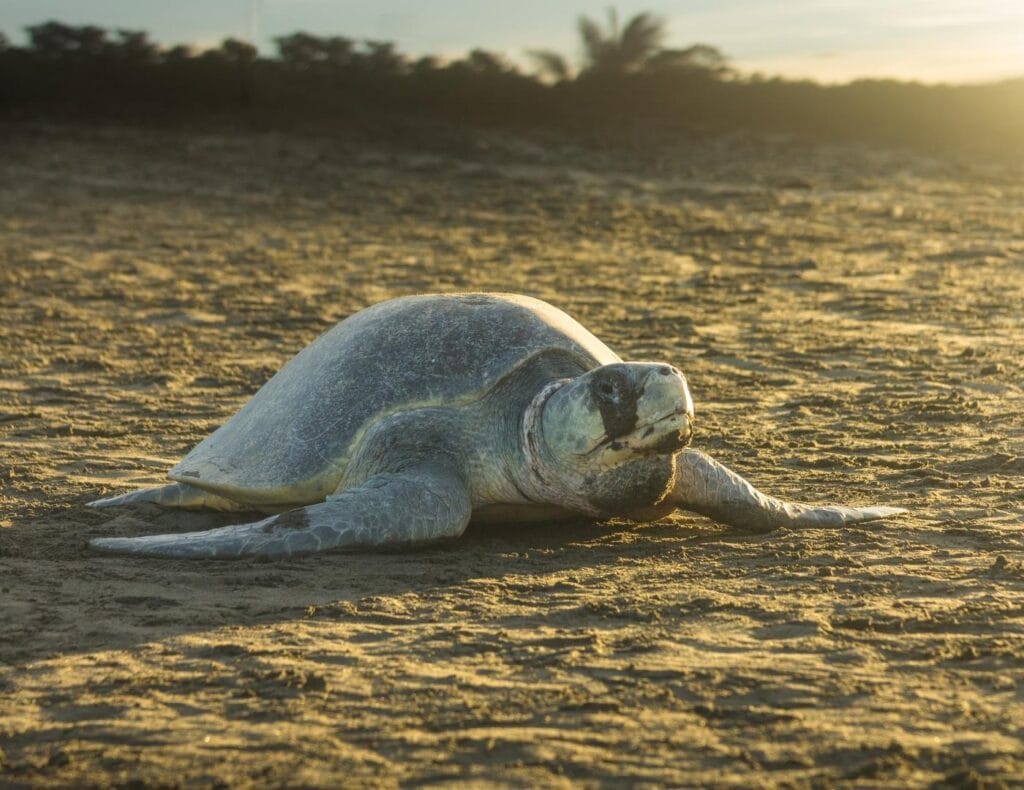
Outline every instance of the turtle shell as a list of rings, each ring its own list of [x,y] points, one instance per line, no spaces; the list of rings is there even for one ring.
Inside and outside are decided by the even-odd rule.
[[[231,419],[195,447],[169,474],[169,478],[251,504],[298,504],[316,501],[335,491],[357,439],[374,421],[409,408],[463,404],[478,399],[521,363],[550,348],[571,352],[587,368],[619,361],[619,357],[574,319],[543,301],[524,296],[500,294],[459,294],[403,297],[374,305],[349,317],[308,345],[272,377]]]

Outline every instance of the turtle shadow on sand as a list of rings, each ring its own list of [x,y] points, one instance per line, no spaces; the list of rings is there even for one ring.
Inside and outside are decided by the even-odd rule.
[[[494,523],[471,522],[461,536],[436,541],[422,546],[409,548],[385,546],[330,554],[331,562],[339,565],[356,560],[362,564],[374,558],[428,556],[470,548],[497,553],[539,551],[564,557],[567,550],[634,530],[635,524],[613,520],[596,521],[582,517],[577,520]],[[148,503],[136,503],[124,507],[120,513],[84,535],[128,536],[158,532],[170,534],[215,529],[264,517],[258,511],[229,513],[205,510],[183,511]],[[274,567],[282,560],[257,556],[242,560],[248,566]],[[688,537],[704,533],[698,530],[666,525],[667,529]],[[288,561],[316,565],[315,555],[298,555]],[[227,568],[237,565],[238,561],[224,562],[212,561],[204,564],[210,568]],[[87,550],[86,558],[100,562],[107,558]]]
[[[420,598],[460,594],[467,581],[477,577],[560,574],[615,564],[662,549],[631,540],[636,526],[619,521],[572,521],[513,524],[471,524],[461,537],[412,550],[384,549],[273,559],[255,557],[227,562],[97,555],[84,545],[91,536],[212,529],[236,523],[247,514],[173,510],[149,503],[126,505],[113,519],[85,507],[70,508],[67,521],[75,524],[76,539],[69,541],[66,534],[41,535],[30,523],[9,527],[0,546],[0,587],[14,618],[0,626],[0,667],[22,665],[63,655],[118,651],[224,628],[270,626],[296,621],[314,610],[338,621],[375,622],[374,601],[411,595]],[[666,524],[679,545],[716,530],[709,522],[706,530]]]

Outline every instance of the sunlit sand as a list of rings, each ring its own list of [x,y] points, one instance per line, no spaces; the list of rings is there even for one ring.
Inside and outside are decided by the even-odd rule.
[[[141,783],[315,785],[426,783],[733,785],[787,784],[968,784],[979,776],[1012,784],[1024,773],[1020,605],[1024,576],[1020,482],[1024,467],[1024,189],[1017,174],[873,149],[730,137],[657,153],[551,148],[493,137],[466,154],[421,142],[415,149],[271,134],[210,135],[30,127],[6,127],[0,154],[0,726],[0,784],[21,786]],[[165,470],[232,413],[288,358],[340,318],[394,295],[446,290],[510,290],[544,298],[573,314],[627,359],[667,359],[687,373],[697,406],[696,442],[767,490],[791,499],[905,506],[912,512],[897,523],[752,536],[681,514],[651,525],[477,526],[456,544],[422,552],[220,564],[96,557],[85,541],[111,532],[111,515],[82,506],[97,496],[161,482]],[[117,517],[121,533],[183,528],[163,511],[139,509]],[[191,529],[215,526],[219,517],[196,514]]]

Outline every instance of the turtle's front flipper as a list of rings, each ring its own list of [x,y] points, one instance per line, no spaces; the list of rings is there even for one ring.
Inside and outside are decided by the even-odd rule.
[[[695,450],[685,450],[678,455],[674,487],[670,496],[677,508],[700,513],[728,525],[756,531],[768,531],[782,527],[830,527],[882,519],[905,512],[903,508],[889,507],[854,508],[838,506],[815,506],[785,502],[762,493],[742,477],[703,453]]]
[[[89,541],[92,548],[111,553],[197,558],[281,557],[337,549],[367,549],[411,546],[461,535],[469,521],[471,509],[469,492],[461,478],[450,470],[433,467],[417,467],[403,471],[377,474],[358,486],[329,497],[326,501],[290,511],[255,522],[198,532],[127,538],[102,538]]]

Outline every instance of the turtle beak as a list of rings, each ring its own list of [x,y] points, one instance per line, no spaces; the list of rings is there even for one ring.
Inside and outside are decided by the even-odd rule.
[[[648,374],[644,383],[644,391],[638,403],[638,413],[644,415],[645,419],[638,427],[638,448],[657,453],[673,452],[687,446],[693,438],[694,406],[686,378],[677,370],[667,365],[657,365]]]

